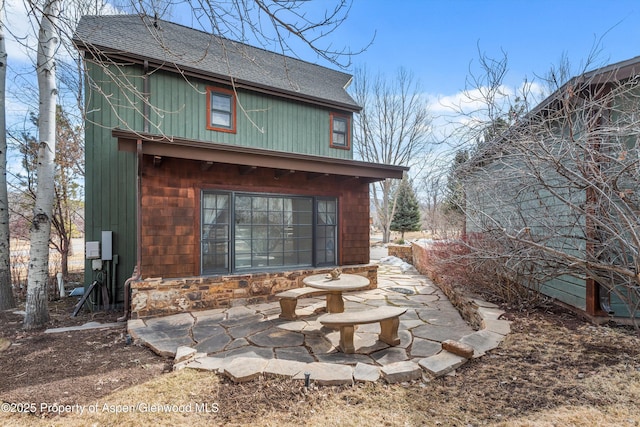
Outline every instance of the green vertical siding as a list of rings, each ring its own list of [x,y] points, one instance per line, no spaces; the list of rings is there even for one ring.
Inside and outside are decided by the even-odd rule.
[[[87,118],[85,138],[86,177],[85,205],[86,241],[100,240],[102,230],[114,231],[114,254],[118,254],[117,279],[121,301],[124,281],[131,276],[136,260],[136,154],[117,150],[117,141],[111,136],[112,128],[118,128],[218,143],[248,146],[280,151],[352,159],[352,151],[330,148],[330,110],[239,89],[237,105],[237,130],[235,134],[207,130],[206,87],[218,85],[199,79],[187,80],[179,75],[162,71],[152,71],[148,76],[150,108],[149,117],[149,129],[145,130],[143,118],[144,103],[141,97],[143,90],[143,68],[139,66],[110,66],[107,70],[88,62],[88,82],[86,96]],[[90,284],[95,276],[88,261],[85,267],[85,283]]]
[[[136,163],[135,154],[117,151],[117,142],[111,135],[112,128],[117,127],[128,129],[142,130],[142,116],[135,111],[142,108],[142,103],[134,96],[127,99],[105,71],[88,62],[89,77],[86,95],[87,113],[85,135],[85,237],[86,241],[100,241],[102,231],[113,230],[113,253],[119,257],[116,271],[119,294],[118,300],[122,301],[124,281],[131,275],[136,262],[136,251],[135,247],[136,225],[135,193],[136,189]],[[126,81],[138,90],[142,89],[141,69],[129,68],[125,71],[111,66],[110,71],[121,81]],[[94,280],[95,274],[91,269],[91,262],[85,264],[85,283],[89,284]],[[99,91],[93,85],[99,85]]]
[[[158,71],[150,75],[150,99],[152,104],[158,108],[151,114],[151,132],[197,140],[261,148],[272,150],[350,159],[354,158],[352,151],[330,148],[330,110],[266,95],[238,89],[236,133],[219,132],[206,129],[206,86],[221,87],[202,80],[194,79],[186,80],[173,74]]]

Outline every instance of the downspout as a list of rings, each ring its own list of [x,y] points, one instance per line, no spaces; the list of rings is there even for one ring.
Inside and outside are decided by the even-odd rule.
[[[141,267],[141,240],[142,242],[141,229],[142,216],[141,209],[141,185],[143,153],[142,146],[142,139],[138,138],[136,144],[136,211],[136,264],[132,276],[124,282],[124,315],[116,320],[121,321],[125,321],[129,318],[130,312],[130,303],[131,283],[140,280],[142,276]],[[149,114],[150,110],[149,105],[149,96],[148,61],[144,60],[144,65],[143,90],[144,101],[143,106],[143,120],[144,118],[143,131],[149,133]]]

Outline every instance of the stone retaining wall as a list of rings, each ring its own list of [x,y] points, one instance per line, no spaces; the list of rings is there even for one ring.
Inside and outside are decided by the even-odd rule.
[[[389,256],[394,256],[403,260],[408,263],[413,264],[412,245],[405,245],[389,244],[387,247]]]
[[[175,278],[168,279],[151,278],[131,283],[131,319],[172,314],[190,311],[262,303],[275,300],[274,294],[286,290],[303,286],[302,278],[315,274],[328,273],[333,268],[301,270],[281,272],[205,277]],[[361,275],[368,278],[371,284],[367,289],[377,288],[377,264],[362,265],[342,266],[341,268],[344,273]]]
[[[475,329],[483,329],[483,320],[481,316],[478,312],[478,305],[473,297],[469,295],[467,291],[456,284],[445,281],[437,274],[432,262],[434,261],[431,250],[423,246],[411,242],[412,254],[413,259],[411,263],[418,271],[433,280],[449,299],[453,305],[457,308],[463,318]]]

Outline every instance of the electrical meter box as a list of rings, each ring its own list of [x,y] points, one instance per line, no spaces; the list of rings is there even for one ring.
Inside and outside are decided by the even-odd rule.
[[[110,261],[113,259],[113,231],[102,231],[102,251],[101,258],[104,262],[105,260]]]
[[[85,255],[86,259],[99,259],[100,257],[100,242],[96,241],[89,241],[85,243]]]

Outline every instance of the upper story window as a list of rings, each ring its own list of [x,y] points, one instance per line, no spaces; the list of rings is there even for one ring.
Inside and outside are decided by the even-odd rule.
[[[331,139],[330,146],[333,148],[350,149],[350,119],[348,116],[331,113],[330,115],[331,133]]]
[[[207,109],[208,113],[207,124],[207,129],[212,130],[235,133],[236,131],[236,105],[234,93],[230,90],[213,87],[207,87]]]

